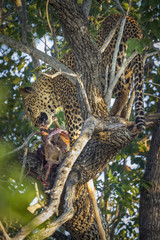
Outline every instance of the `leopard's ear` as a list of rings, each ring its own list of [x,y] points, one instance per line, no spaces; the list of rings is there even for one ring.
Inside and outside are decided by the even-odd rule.
[[[34,93],[34,89],[31,87],[27,87],[23,88],[19,88],[19,91],[21,95],[25,98],[29,96],[30,94]]]

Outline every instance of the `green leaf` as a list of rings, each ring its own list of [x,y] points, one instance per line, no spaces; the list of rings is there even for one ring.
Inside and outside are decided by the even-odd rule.
[[[131,56],[134,50],[139,51],[137,52],[142,53],[143,49],[144,49],[143,44],[144,40],[142,39],[143,40],[138,40],[134,38],[129,39],[126,43],[128,46],[127,51],[127,55],[128,57]]]
[[[126,43],[128,45],[127,52],[127,56],[131,56],[133,52],[136,48],[137,43],[137,39],[133,38],[129,39]]]

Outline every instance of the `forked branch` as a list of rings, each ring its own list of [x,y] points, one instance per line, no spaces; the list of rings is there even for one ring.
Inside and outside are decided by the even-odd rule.
[[[121,75],[124,73],[125,69],[128,65],[135,57],[138,53],[137,51],[134,51],[131,56],[127,58],[124,62],[122,66],[115,76],[114,77],[113,81],[109,83],[109,86],[107,91],[106,92],[105,97],[105,101],[108,107],[110,106],[110,103],[112,95],[113,90],[117,83]]]
[[[34,240],[36,239],[40,239],[42,240],[50,236],[60,227],[66,222],[72,218],[74,213],[73,202],[73,201],[75,197],[75,188],[77,187],[70,182],[67,182],[65,200],[65,204],[64,208],[65,210],[64,212],[57,220],[46,225],[46,228],[44,228],[40,230],[31,237],[30,239]]]

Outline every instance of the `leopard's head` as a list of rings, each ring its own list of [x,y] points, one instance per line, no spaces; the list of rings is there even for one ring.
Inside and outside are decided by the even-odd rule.
[[[49,96],[42,93],[42,94],[33,87],[26,87],[24,88],[20,88],[19,91],[23,97],[25,109],[27,114],[32,122],[34,126],[39,127],[48,127],[52,124],[53,120],[53,116],[55,113],[55,109],[53,109],[53,106],[52,101],[49,97]]]

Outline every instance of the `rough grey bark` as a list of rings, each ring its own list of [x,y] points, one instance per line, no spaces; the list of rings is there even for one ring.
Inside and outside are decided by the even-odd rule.
[[[157,124],[154,128],[151,143],[150,150],[147,156],[147,161],[146,168],[143,180],[148,186],[147,188],[143,187],[141,189],[140,210],[140,239],[143,240],[159,240],[160,238],[160,124]],[[158,108],[158,112],[160,112],[160,102],[159,100]]]
[[[107,117],[108,113],[106,105],[102,96],[101,73],[101,55],[96,45],[94,44],[89,32],[88,25],[88,20],[84,14],[82,10],[74,1],[68,0],[64,1],[60,0],[54,1],[50,0],[50,4],[56,9],[59,16],[59,18],[65,37],[71,48],[75,59],[76,63],[77,70],[80,76],[86,90],[91,109],[93,114],[103,119]],[[83,115],[84,120],[88,117]],[[78,100],[80,101],[80,97]]]

